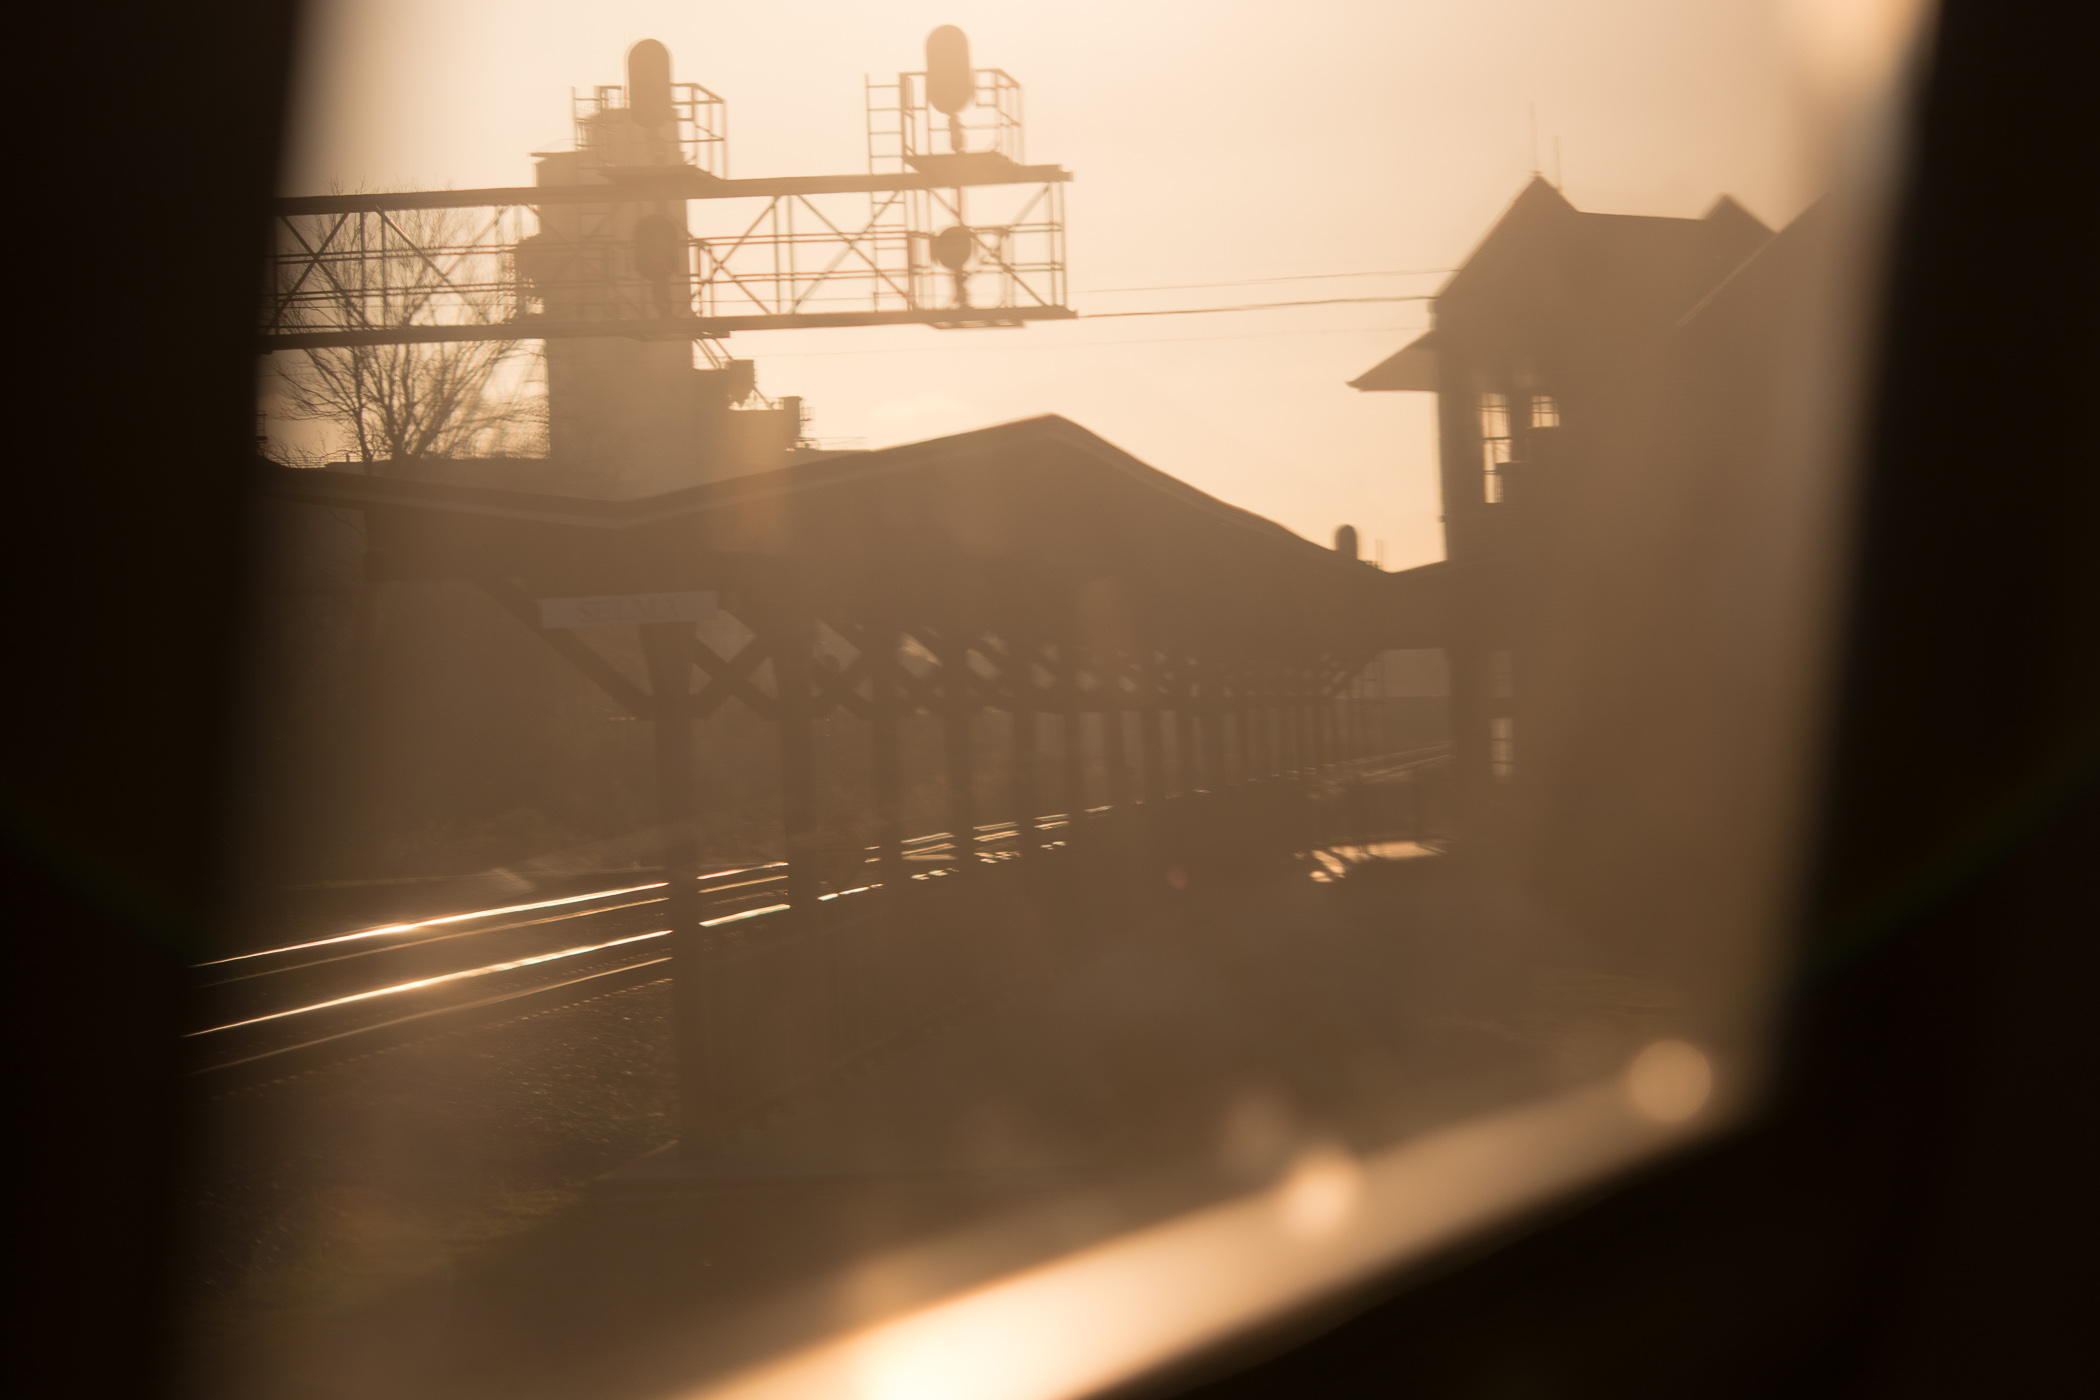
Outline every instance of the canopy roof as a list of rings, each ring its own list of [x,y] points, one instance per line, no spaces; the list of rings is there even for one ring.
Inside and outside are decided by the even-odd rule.
[[[1576,331],[1592,351],[1618,338],[1661,335],[1772,237],[1772,231],[1725,194],[1699,219],[1594,213],[1578,210],[1548,181],[1535,177],[1440,290],[1432,308],[1435,328],[1349,383],[1360,391],[1437,391],[1444,366],[1470,342],[1529,337],[1549,322]]]
[[[296,499],[366,512],[367,568],[374,577],[511,578],[537,596],[597,595],[681,588],[719,589],[728,601],[755,593],[796,597],[821,616],[982,631],[1029,631],[1111,652],[1163,646],[1246,663],[1321,655],[1336,658],[1442,643],[1444,564],[1390,574],[1346,558],[1151,467],[1064,418],[1046,416],[879,451],[829,456],[637,499],[605,500],[411,476],[380,462],[373,471],[268,469],[268,490]]]

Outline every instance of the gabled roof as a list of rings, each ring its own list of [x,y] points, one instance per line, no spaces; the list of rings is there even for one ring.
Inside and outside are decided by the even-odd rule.
[[[1457,331],[1549,315],[1599,327],[1638,327],[1660,331],[1676,321],[1769,239],[1772,232],[1731,198],[1723,196],[1699,219],[1593,213],[1578,210],[1546,179],[1533,178],[1440,291],[1432,309],[1438,328],[1351,382],[1362,391],[1433,390],[1438,386],[1437,353]]]
[[[1275,544],[1286,544],[1339,567],[1344,563],[1333,552],[1266,518],[1219,500],[1145,463],[1058,414],[1041,416],[876,451],[827,454],[764,471],[648,495],[612,498],[505,487],[422,472],[412,475],[267,467],[267,492],[344,506],[395,505],[440,512],[514,518],[593,529],[619,529],[702,515],[732,513],[762,501],[833,494],[852,486],[968,461],[1015,466],[1018,449],[1059,449],[1082,456],[1096,470],[1155,497]]]
[[[636,499],[604,500],[427,479],[268,467],[265,490],[310,503],[364,509],[377,566],[407,576],[516,576],[556,594],[641,591],[681,578],[698,588],[758,570],[793,572],[814,592],[853,605],[873,588],[899,588],[919,607],[971,607],[996,614],[1108,579],[1140,598],[1157,621],[1265,645],[1421,645],[1440,626],[1440,564],[1393,575],[1349,559],[1163,473],[1062,417],[1046,416],[883,450],[830,457]],[[1400,593],[1421,597],[1396,609]]]

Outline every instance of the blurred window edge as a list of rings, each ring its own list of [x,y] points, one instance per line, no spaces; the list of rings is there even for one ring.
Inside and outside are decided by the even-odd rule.
[[[1565,1196],[1585,1183],[1611,1179],[1636,1165],[1730,1125],[1718,1111],[1695,1127],[1660,1127],[1626,1111],[1615,1084],[1591,1086],[1445,1129],[1367,1160],[1363,1165],[1374,1200],[1388,1184],[1449,1173],[1491,1137],[1501,1145],[1580,1141],[1592,1155],[1579,1167],[1562,1162],[1501,1184],[1501,1195],[1470,1201],[1462,1220],[1458,1207],[1441,1228],[1426,1221],[1393,1221],[1386,1252],[1370,1263],[1320,1254],[1306,1287],[1342,1287],[1371,1273],[1389,1271],[1525,1207]],[[797,1365],[815,1366],[844,1347],[863,1357],[876,1338],[914,1340],[911,1327],[945,1325],[975,1294],[825,1346],[731,1383],[730,1387],[777,1383]],[[1247,1228],[1245,1213],[1262,1208],[1262,1198],[1255,1198],[1102,1247],[1102,1255],[1154,1247],[1153,1242],[1177,1230],[1213,1232],[1223,1242],[1230,1231]],[[1134,1339],[1115,1363],[1123,1375],[1217,1340],[1219,1323],[1207,1330],[1190,1323],[1171,1346]],[[1057,1263],[984,1291],[1054,1285],[1058,1277],[1077,1278],[1060,1272],[1089,1266],[1087,1257]],[[1274,1311],[1242,1303],[1236,1316],[1246,1321]],[[1105,1379],[1114,1369],[1104,1360],[1091,1373]],[[784,1393],[723,1388],[723,1394]]]

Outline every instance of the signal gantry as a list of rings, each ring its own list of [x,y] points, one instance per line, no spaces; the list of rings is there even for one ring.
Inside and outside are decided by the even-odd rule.
[[[652,39],[629,51],[627,82],[574,99],[574,148],[538,155],[535,186],[291,197],[275,202],[278,235],[260,339],[263,351],[458,341],[611,337],[706,342],[739,330],[907,324],[963,329],[1067,318],[1062,187],[1072,176],[1061,167],[1024,162],[1020,86],[1004,70],[972,67],[962,31],[946,25],[929,36],[927,69],[866,86],[868,171],[857,175],[731,178],[725,100],[700,84],[673,82],[669,51]],[[691,208],[726,209],[740,203],[756,210],[696,235]]]

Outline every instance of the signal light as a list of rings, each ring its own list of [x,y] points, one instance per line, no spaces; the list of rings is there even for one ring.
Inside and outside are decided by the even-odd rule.
[[[952,117],[969,107],[974,99],[975,81],[970,62],[967,38],[957,26],[943,25],[932,31],[926,40],[926,74],[927,100],[933,108]]]

